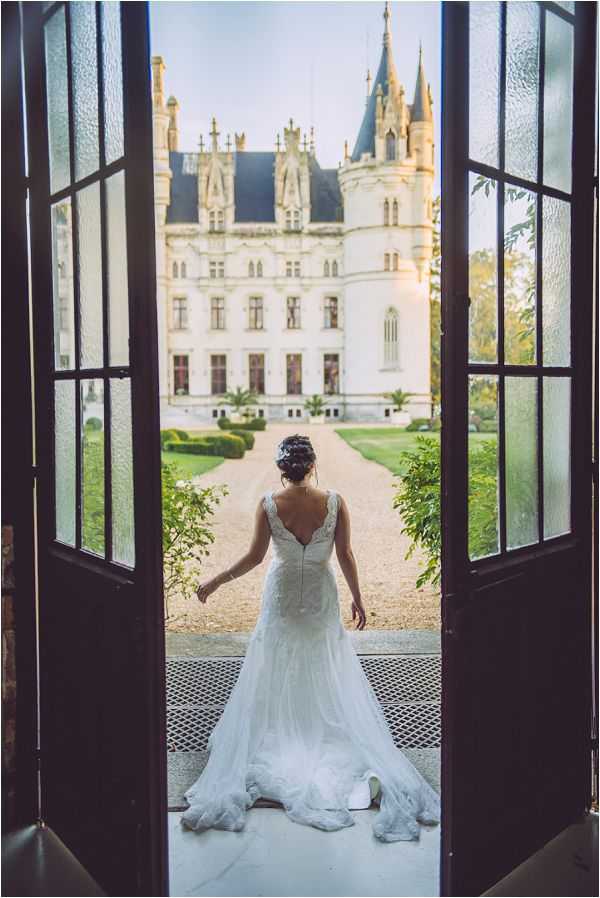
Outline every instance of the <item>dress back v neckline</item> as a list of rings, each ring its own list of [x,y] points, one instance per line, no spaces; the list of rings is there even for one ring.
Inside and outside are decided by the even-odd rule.
[[[305,548],[312,544],[316,536],[327,525],[331,511],[331,499],[333,494],[332,490],[327,489],[327,504],[326,513],[323,522],[314,530],[308,542],[304,543],[285,525],[279,514],[274,494],[276,491],[272,490],[270,495],[274,510],[274,513],[282,528],[301,546]]]

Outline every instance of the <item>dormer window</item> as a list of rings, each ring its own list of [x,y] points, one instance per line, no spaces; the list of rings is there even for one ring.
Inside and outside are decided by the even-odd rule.
[[[396,138],[394,133],[391,129],[387,132],[385,141],[386,153],[386,161],[395,161],[396,157]]]
[[[216,230],[216,214],[214,211],[210,211],[212,212],[209,212],[209,231],[212,231],[211,232]]]
[[[330,275],[330,268],[329,261],[326,260],[324,263],[324,277],[329,277]]]
[[[209,232],[222,231],[224,228],[224,214],[222,210],[211,210],[209,213]]]
[[[285,216],[285,226],[286,230],[301,230],[301,221],[300,210],[296,209],[287,209]]]
[[[300,230],[300,214],[299,210],[294,210],[293,215],[293,226],[294,230]]]

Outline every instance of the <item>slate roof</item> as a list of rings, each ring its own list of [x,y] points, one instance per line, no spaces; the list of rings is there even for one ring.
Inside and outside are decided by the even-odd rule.
[[[243,151],[234,153],[235,165],[234,190],[235,221],[241,223],[275,223],[274,152],[252,152]],[[167,223],[198,223],[198,194],[197,175],[190,164],[191,155],[180,152],[169,152],[169,162],[172,173],[171,188],[171,203],[167,210]],[[338,222],[342,220],[342,199],[336,169],[322,169],[312,156],[309,161],[311,201],[311,221],[317,223]],[[184,156],[188,161],[184,166]]]
[[[374,156],[375,150],[375,144],[376,98],[377,86],[381,85],[384,97],[389,93],[389,83],[392,78],[397,80],[392,55],[391,45],[389,41],[384,43],[378,71],[370,93],[359,132],[351,158],[353,162],[359,161],[362,154],[367,152]]]
[[[422,52],[420,49],[417,79],[415,89],[414,102],[411,108],[411,121],[419,121],[432,122],[432,113],[427,84],[423,64]]]

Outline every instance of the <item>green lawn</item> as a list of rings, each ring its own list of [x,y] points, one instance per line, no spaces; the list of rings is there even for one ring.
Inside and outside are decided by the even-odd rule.
[[[163,451],[161,454],[162,461],[168,463],[177,465],[182,474],[185,478],[189,478],[206,473],[221,464],[225,458],[218,456],[207,456]]]
[[[439,440],[439,432],[408,432],[402,427],[358,428],[342,428],[335,430],[347,443],[362,454],[364,458],[374,461],[386,467],[395,475],[399,475],[403,473],[400,455],[403,450],[414,448],[418,435]],[[469,437],[471,444],[497,437],[494,433],[488,434],[470,433]]]

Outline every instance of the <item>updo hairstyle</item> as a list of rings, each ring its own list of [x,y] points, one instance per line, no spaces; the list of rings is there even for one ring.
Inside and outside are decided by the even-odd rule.
[[[309,438],[298,434],[294,434],[282,440],[278,446],[275,461],[281,472],[283,477],[289,481],[296,482],[302,481],[316,460],[316,455]]]

